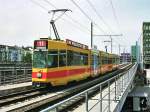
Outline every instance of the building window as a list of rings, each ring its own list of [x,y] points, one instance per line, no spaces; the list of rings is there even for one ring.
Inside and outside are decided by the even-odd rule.
[[[148,30],[148,26],[146,26],[146,30]]]

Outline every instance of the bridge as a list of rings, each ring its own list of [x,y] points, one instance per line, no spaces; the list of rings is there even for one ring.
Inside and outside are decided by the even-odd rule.
[[[130,92],[133,87],[133,80],[135,76],[137,69],[138,64],[136,63],[128,70],[113,77],[105,81],[90,88],[69,98],[62,101],[41,111],[42,112],[50,112],[48,111],[58,112],[59,108],[63,105],[66,105],[67,103],[72,101],[72,100],[80,98],[82,96],[84,96],[85,100],[85,102],[76,109],[72,111],[75,112],[105,112],[103,111],[111,112],[112,111],[116,112],[120,112],[127,96],[129,92]],[[97,90],[97,89],[99,90],[98,94],[93,96],[94,97],[89,97],[91,92]]]
[[[14,83],[5,85],[8,81],[4,83],[1,82],[1,87],[0,91],[1,95],[5,95],[0,97],[2,100],[0,103],[1,105],[5,105],[7,106],[1,107],[0,105],[0,111],[19,110],[17,111],[36,110],[43,112],[57,112],[66,110],[74,112],[106,112],[104,111],[111,112],[119,112],[121,111],[129,92],[134,88],[134,84],[133,81],[135,78],[136,73],[138,68],[138,64],[134,62],[134,64],[131,63],[121,67],[120,68],[119,72],[113,71],[115,72],[109,73],[108,77],[104,76],[102,76],[103,80],[99,81],[101,80],[97,79],[90,82],[81,84],[77,86],[73,86],[65,88],[57,88],[60,90],[55,90],[55,88],[54,88],[49,92],[43,92],[37,93],[38,90],[33,90],[32,85],[32,83],[28,80],[27,82],[21,83],[23,82],[16,84]],[[22,100],[23,98],[27,99],[29,97],[31,98],[33,94],[33,98],[29,100],[24,101],[23,103],[17,103],[13,105],[7,105],[8,104],[14,102],[20,101],[21,102],[20,99],[15,98],[19,94]],[[30,67],[24,68],[20,68],[16,67],[16,70],[30,71]],[[14,98],[12,98],[12,92],[16,91],[17,89],[17,93],[14,93]],[[28,89],[28,94],[26,89],[26,91],[25,92],[25,88]],[[15,70],[10,68],[9,72],[10,70],[14,71]],[[27,77],[26,76],[26,80],[31,78]],[[78,88],[83,88],[79,91]],[[23,91],[18,93],[19,89],[21,91]],[[31,94],[31,90],[32,92],[34,91],[35,92]],[[28,72],[23,72],[23,74],[24,74]],[[16,78],[14,82],[17,82]],[[11,93],[9,96],[9,90]],[[13,91],[10,89],[14,89]],[[52,91],[56,91],[56,92],[52,92]],[[4,71],[5,69],[1,70]],[[8,95],[5,94],[7,93]]]

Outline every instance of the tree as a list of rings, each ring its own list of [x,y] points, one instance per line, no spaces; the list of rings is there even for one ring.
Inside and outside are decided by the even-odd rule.
[[[23,56],[23,61],[26,63],[32,63],[32,54],[28,52],[27,51],[26,55]]]

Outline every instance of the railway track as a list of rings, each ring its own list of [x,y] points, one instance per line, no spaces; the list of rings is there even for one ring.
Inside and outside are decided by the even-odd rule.
[[[85,99],[85,95],[81,95],[81,96],[75,98],[75,99],[68,101],[70,102],[65,103],[58,108],[57,107],[57,112],[70,112],[74,110],[74,108],[75,108],[79,106],[83,103],[84,103]],[[88,93],[88,97],[91,98],[94,96],[96,96],[99,92],[100,90],[98,89],[100,88],[96,89],[92,91],[91,91]],[[39,107],[35,109],[32,110],[34,111],[42,110],[50,106],[53,106],[48,104],[46,105],[44,105]],[[123,74],[124,72],[132,67],[132,65],[129,65],[127,68],[123,69],[120,71],[115,71],[115,75],[117,73],[118,75],[119,72]],[[102,86],[102,90],[106,88],[108,85],[107,84]],[[74,94],[70,95],[71,96],[64,98],[66,99],[70,97],[76,95]],[[88,89],[93,86],[89,86],[89,87],[85,89]],[[81,93],[79,92],[83,92],[81,91],[76,93],[76,94]],[[105,80],[98,82],[100,83],[104,81]],[[111,81],[113,82],[109,82],[112,83],[116,80]],[[59,102],[63,100],[64,99],[60,100],[59,101]],[[123,65],[122,67],[124,68]],[[95,84],[96,85],[99,83]],[[114,74],[113,72],[112,74]]]
[[[3,96],[0,97],[0,108],[4,106],[8,106],[13,103],[17,103],[17,102],[26,100],[28,98],[36,97],[37,96],[45,93],[45,91],[41,91],[43,92],[40,91],[44,88],[40,88],[42,89],[32,89],[21,92],[16,93]],[[39,91],[37,90],[41,90]]]
[[[17,94],[10,96],[0,97],[1,101],[0,102],[0,111],[38,111],[56,103],[76,94],[83,91],[84,90],[89,88],[105,80],[109,77],[111,77],[120,72],[124,72],[122,71],[128,69],[131,65],[127,68],[118,70],[113,72],[106,76],[104,74],[103,78],[96,78],[91,81],[91,79],[88,79],[84,81],[81,81],[81,84],[70,86],[72,87],[68,86],[67,88],[62,87],[59,88],[59,90],[55,90],[54,87],[52,90],[48,91],[42,90],[44,91],[38,90],[28,91]],[[63,88],[63,90],[61,89]]]
[[[21,92],[16,94],[10,95],[6,97],[7,96],[0,98],[1,99],[0,102],[0,111],[15,111],[19,111],[19,110],[19,108],[23,107],[21,106],[29,105],[27,104],[35,101],[37,102],[38,101],[37,99],[47,96],[50,97],[54,96],[58,93],[52,93],[45,90],[44,91],[42,87],[41,89],[35,89],[27,91],[21,93]],[[20,110],[21,111],[25,111],[24,110]],[[17,107],[17,110],[16,109]]]
[[[57,108],[57,112],[72,112],[73,110],[81,105],[85,102],[85,95],[81,95],[77,97],[76,98],[71,100],[66,103],[65,103]],[[99,94],[100,90],[99,88],[96,88],[96,89],[89,92],[88,93],[88,98],[91,99],[98,94]],[[106,85],[103,85],[101,89],[102,89],[103,90],[107,88],[108,84],[104,84]],[[114,81],[116,80],[112,80],[110,83],[110,86]],[[125,73],[124,71],[123,73]]]

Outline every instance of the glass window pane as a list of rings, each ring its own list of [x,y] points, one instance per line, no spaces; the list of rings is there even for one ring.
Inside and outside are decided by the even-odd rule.
[[[65,66],[66,66],[66,51],[60,51],[59,54],[59,65],[60,67]]]
[[[45,51],[35,51],[33,54],[33,67],[36,68],[45,68],[46,66],[46,58],[47,52]]]
[[[88,65],[88,56],[89,55],[85,54],[83,56],[83,63],[84,65]]]
[[[71,51],[67,51],[67,66],[72,66],[73,60],[73,52]]]
[[[48,54],[48,61],[47,62],[48,68],[58,67],[58,51],[49,51]]]

